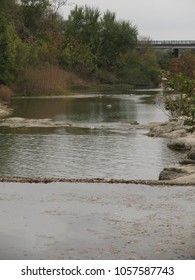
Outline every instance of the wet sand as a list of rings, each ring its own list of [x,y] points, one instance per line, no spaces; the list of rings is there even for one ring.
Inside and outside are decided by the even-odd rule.
[[[195,221],[194,186],[160,186],[117,184],[65,183],[33,184],[0,182],[0,259],[102,259],[195,259]]]

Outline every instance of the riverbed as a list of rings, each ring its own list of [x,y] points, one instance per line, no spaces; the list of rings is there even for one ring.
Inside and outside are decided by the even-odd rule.
[[[195,259],[195,251],[194,234],[195,230],[194,215],[195,208],[194,201],[194,187],[161,186],[93,184],[60,183],[40,184],[0,183],[0,218],[1,222],[0,235],[0,259]]]

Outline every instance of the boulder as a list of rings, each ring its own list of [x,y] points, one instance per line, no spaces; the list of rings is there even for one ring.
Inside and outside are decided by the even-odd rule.
[[[192,160],[195,161],[195,150],[190,151],[187,155],[187,158]]]
[[[185,138],[178,138],[176,139],[171,139],[167,144],[168,147],[173,150],[180,151],[187,151],[191,149],[192,148],[191,144],[187,141],[186,140]]]
[[[139,122],[135,121],[129,123],[132,125],[139,125]]]
[[[161,172],[159,176],[159,180],[172,180],[180,177],[189,175],[189,172],[184,169],[183,169],[180,167],[167,167],[169,168],[164,168]]]
[[[193,150],[189,152],[186,156],[186,157],[179,163],[183,165],[188,164],[194,164],[195,166],[195,150]]]

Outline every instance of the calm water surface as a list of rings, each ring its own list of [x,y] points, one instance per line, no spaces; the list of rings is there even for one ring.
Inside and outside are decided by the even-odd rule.
[[[71,125],[67,128],[28,128],[6,129],[1,128],[0,133],[0,176],[60,177],[75,178],[90,178],[95,177],[133,179],[157,179],[160,171],[167,165],[178,161],[181,156],[180,154],[169,150],[166,146],[168,140],[160,138],[150,138],[145,135],[146,130],[137,130],[124,129],[123,125],[135,121],[142,123],[167,120],[167,116],[155,106],[154,102],[155,92],[139,92],[139,94],[114,95],[90,94],[83,96],[80,95],[66,98],[33,98],[13,99],[11,106],[13,109],[13,113],[11,117],[20,117],[34,119],[40,119],[49,118],[56,121],[63,121]]]

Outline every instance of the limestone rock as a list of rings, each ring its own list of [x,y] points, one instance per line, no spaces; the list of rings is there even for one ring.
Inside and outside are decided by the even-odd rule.
[[[187,154],[187,156],[179,163],[184,165],[187,164],[194,164],[195,166],[195,150],[193,150],[191,151]]]
[[[191,149],[192,148],[191,144],[186,141],[185,138],[179,138],[175,139],[171,139],[168,143],[167,145],[170,149],[178,151],[187,151]]]
[[[189,173],[181,168],[179,167],[166,167],[168,168],[164,168],[161,172],[159,176],[159,180],[172,180],[180,177],[189,175]]]
[[[195,150],[190,151],[187,155],[187,158],[192,160],[195,161]]]
[[[183,119],[179,119],[175,120],[171,120],[167,122],[161,123],[156,125],[151,128],[148,134],[148,136],[157,137],[166,137],[170,138],[175,137],[181,137],[186,136],[187,132],[186,131],[187,127],[185,125],[184,127]]]

